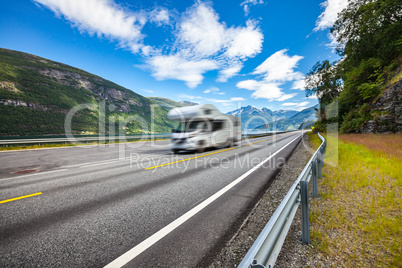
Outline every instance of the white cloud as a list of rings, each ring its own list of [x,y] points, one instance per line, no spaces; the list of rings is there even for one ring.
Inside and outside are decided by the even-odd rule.
[[[298,80],[294,82],[293,83],[291,89],[298,89],[304,91],[305,89],[305,82],[304,78],[299,80]]]
[[[237,58],[244,59],[250,57],[252,57],[261,52],[262,46],[263,35],[257,27],[256,23],[252,20],[248,20],[245,28],[241,27],[228,29],[226,33],[228,42],[227,46],[228,48],[224,55],[230,58]]]
[[[280,105],[285,106],[300,106],[298,107],[302,106],[305,106],[311,104],[308,102],[304,102],[300,103],[284,103]]]
[[[261,82],[259,83],[260,85],[259,86],[251,96],[256,99],[260,98],[264,98],[270,100],[276,100],[284,95],[284,94],[279,87],[282,84],[274,83],[269,83]]]
[[[297,95],[297,93],[294,93],[290,94],[284,94],[280,97],[275,100],[279,101],[284,101],[288,99],[292,98]]]
[[[186,99],[191,99],[189,100],[198,99],[202,99],[202,97],[198,96],[194,96],[185,94],[181,94],[180,96],[179,94],[179,98]]]
[[[225,41],[225,25],[219,22],[219,17],[210,6],[201,3],[195,5],[187,12],[179,26],[178,40],[184,47],[191,47],[193,52],[198,56],[210,56],[216,53],[222,49]]]
[[[248,16],[250,11],[249,7],[253,5],[262,4],[264,3],[263,0],[246,0],[244,1],[239,5],[243,6],[243,10],[244,10],[246,16]]]
[[[284,49],[275,53],[268,58],[251,73],[255,75],[262,75],[262,80],[258,81],[253,79],[241,81],[236,85],[237,87],[255,91],[250,95],[254,98],[264,98],[270,100],[283,101],[291,98],[297,95],[298,93],[286,94],[279,87],[285,83],[285,82],[303,78],[303,74],[294,70],[297,67],[298,63],[303,57],[295,55],[291,57],[285,54],[288,50]]]
[[[322,3],[320,5],[326,9],[321,13],[316,22],[316,26],[313,31],[317,31],[326,29],[332,27],[336,20],[337,20],[337,16],[339,12],[340,12],[345,8],[346,8],[348,4],[348,0],[328,0]]]
[[[146,21],[145,17],[140,13],[127,12],[113,1],[105,0],[88,0],[84,1],[80,0],[33,0],[38,3],[52,10],[57,15],[64,18],[70,22],[82,32],[86,32],[91,35],[95,34],[99,37],[104,37],[118,42],[120,46],[128,48],[136,54],[143,47],[142,40],[144,36],[141,32],[142,28]]]
[[[328,33],[327,36],[330,41],[331,42],[325,45],[330,48],[331,48],[333,53],[337,52],[336,51],[336,49],[339,45],[339,43],[338,43],[336,35],[331,33]]]
[[[233,103],[221,103],[223,106],[228,107],[232,107],[233,105]]]
[[[219,16],[212,7],[212,3],[197,2],[180,16],[164,7],[156,7],[150,11],[138,10],[134,12],[120,6],[113,0],[33,0],[38,4],[50,9],[59,16],[64,18],[81,31],[100,37],[105,37],[118,43],[120,47],[128,49],[133,53],[141,53],[145,63],[141,68],[148,69],[157,80],[174,79],[183,81],[191,88],[198,86],[202,81],[205,73],[211,70],[218,70],[218,82],[226,82],[230,78],[238,74],[243,66],[244,61],[260,53],[262,49],[263,35],[256,22],[248,19],[245,26],[229,26],[220,20]],[[166,43],[154,46],[145,43],[144,25],[148,22],[158,26],[177,24],[172,34],[172,38],[168,38]]]
[[[176,55],[170,56],[159,56],[151,57],[148,61],[148,66],[152,69],[152,74],[157,80],[174,79],[180,80],[186,82],[186,85],[191,88],[194,88],[202,82],[203,78],[202,74],[208,71],[213,70],[218,68],[217,64],[213,61],[205,59],[196,61],[188,60],[182,58]]]
[[[150,21],[158,25],[159,26],[166,25],[170,23],[170,15],[168,10],[163,8],[157,8],[153,10],[149,13]]]
[[[201,2],[197,2],[182,16],[182,20],[178,24],[178,30],[174,33],[176,41],[166,55],[161,54],[147,59],[148,68],[152,71],[154,77],[160,80],[165,79],[175,79],[185,81],[188,86],[193,88],[199,85],[202,81],[204,73],[210,70],[220,70],[217,81],[221,82],[225,82],[239,72],[243,66],[242,62],[248,58],[252,57],[261,52],[263,37],[261,30],[257,27],[256,23],[250,20],[246,23],[246,27],[230,27],[229,29],[225,23],[219,21],[219,16],[210,5]],[[167,62],[170,66],[161,65],[162,60]],[[181,68],[181,66],[191,66],[191,68]]]
[[[256,99],[260,98],[264,98],[272,101],[273,100],[279,100],[277,101],[288,99],[293,97],[295,95],[289,94],[284,94],[281,90],[279,86],[282,84],[278,83],[268,82],[263,81],[249,80],[239,82],[236,86],[239,88],[242,88],[254,91],[251,96]]]
[[[227,82],[229,78],[233,77],[234,76],[239,73],[243,66],[242,64],[238,64],[231,67],[229,67],[220,71],[219,72],[219,76],[217,80],[215,81],[220,82]]]
[[[258,81],[250,79],[251,80],[246,80],[239,82],[238,82],[236,86],[239,88],[242,88],[250,90],[257,90],[261,85],[262,84]]]
[[[299,72],[295,72],[294,70],[297,66],[299,61],[304,58],[301,56],[297,56],[297,55],[290,57],[286,55],[287,49],[283,49],[275,53],[269,57],[260,65],[254,70],[253,74],[261,74],[265,76],[265,81],[291,81],[303,77],[303,74]]]
[[[143,91],[151,94],[155,92],[153,90],[143,89]]]
[[[224,104],[227,103],[242,101],[243,101],[247,100],[241,97],[233,97],[228,100],[224,100],[212,99],[206,99],[206,100],[211,102]]]
[[[318,99],[317,95],[311,95],[311,96],[304,98],[307,99]]]
[[[207,94],[208,93],[214,92],[215,91],[219,91],[219,88],[213,87],[208,89],[207,89],[204,91],[203,92]]]
[[[307,108],[308,105],[310,105],[310,103],[306,101],[307,102],[295,103],[284,103],[280,105],[285,106],[292,106],[292,109],[299,111],[303,110],[303,109]]]
[[[216,87],[212,87],[210,88],[209,88],[204,91],[203,92],[207,94],[210,93],[215,94],[222,95],[226,94],[224,92],[220,92],[220,89]]]

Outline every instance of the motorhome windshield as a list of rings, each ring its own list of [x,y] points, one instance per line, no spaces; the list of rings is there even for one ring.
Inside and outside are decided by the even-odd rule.
[[[176,128],[176,132],[192,132],[203,127],[205,122],[203,121],[189,121],[187,122],[180,122],[179,126]]]

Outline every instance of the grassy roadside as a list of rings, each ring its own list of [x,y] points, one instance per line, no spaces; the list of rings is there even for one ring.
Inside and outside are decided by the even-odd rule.
[[[355,135],[342,135],[338,137],[326,135],[328,143],[324,166],[322,170],[323,177],[319,179],[318,190],[321,198],[311,201],[310,213],[311,239],[314,248],[312,254],[322,260],[330,260],[331,265],[343,267],[361,266],[390,267],[402,267],[402,220],[401,216],[402,198],[402,159],[401,155],[402,135]],[[321,144],[317,136],[310,134],[310,139],[314,146]]]

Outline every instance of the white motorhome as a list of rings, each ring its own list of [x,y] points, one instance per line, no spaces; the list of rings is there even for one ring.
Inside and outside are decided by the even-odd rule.
[[[241,139],[241,126],[239,117],[223,114],[214,105],[208,104],[201,105],[198,105],[171,109],[168,114],[168,119],[180,122],[179,123],[178,127],[172,131],[172,134],[170,142],[170,148],[175,153],[182,150],[193,150],[199,152],[203,152],[206,148],[222,146],[232,146]]]

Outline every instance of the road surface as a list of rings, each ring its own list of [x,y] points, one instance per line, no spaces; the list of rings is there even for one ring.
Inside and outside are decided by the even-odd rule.
[[[260,196],[268,187],[281,166],[300,140],[302,132],[292,132],[277,135],[247,140],[231,148],[217,148],[200,154],[190,153],[172,154],[169,150],[167,141],[145,142],[97,146],[88,146],[4,152],[0,152],[0,254],[0,267],[116,267],[205,267],[211,262],[215,255],[240,225]]]

